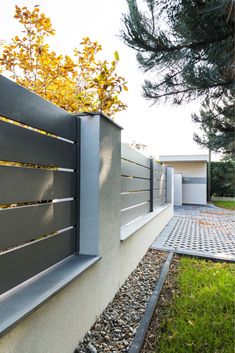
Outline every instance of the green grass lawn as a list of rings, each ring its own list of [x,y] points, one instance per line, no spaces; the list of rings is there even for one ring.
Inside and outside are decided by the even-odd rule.
[[[235,280],[234,264],[214,262],[193,259],[182,257],[179,266],[179,270],[176,275],[174,286],[175,290],[172,301],[169,302],[164,309],[163,317],[163,321],[160,327],[159,336],[156,353],[234,353],[234,302]]]
[[[235,202],[233,201],[213,201],[213,204],[216,206],[227,209],[235,210]]]

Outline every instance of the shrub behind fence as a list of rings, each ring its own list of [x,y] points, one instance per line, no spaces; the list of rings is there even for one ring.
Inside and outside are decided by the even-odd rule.
[[[221,196],[234,197],[235,195],[235,161],[230,161],[226,162],[211,162],[211,195],[214,196]]]

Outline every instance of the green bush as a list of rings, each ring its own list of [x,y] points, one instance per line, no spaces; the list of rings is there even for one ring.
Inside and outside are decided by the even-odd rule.
[[[226,162],[211,162],[211,195],[214,196],[221,196],[234,197],[235,195],[235,161],[230,161]]]

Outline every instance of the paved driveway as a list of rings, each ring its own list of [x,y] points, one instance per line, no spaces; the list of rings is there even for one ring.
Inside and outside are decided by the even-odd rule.
[[[186,205],[181,207],[175,207],[175,211],[173,219],[168,224],[165,228],[152,244],[152,248],[163,250],[170,250],[178,253],[212,258],[235,261],[235,211],[225,210],[211,206],[196,206]]]

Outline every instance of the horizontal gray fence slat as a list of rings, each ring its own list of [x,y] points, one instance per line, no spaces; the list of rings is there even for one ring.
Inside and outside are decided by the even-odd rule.
[[[161,188],[163,189],[160,189],[160,197],[164,197],[166,193],[166,189],[165,188]]]
[[[160,180],[162,173],[158,171],[154,171],[153,174],[154,181],[155,180]]]
[[[51,165],[66,168],[76,168],[76,145],[56,138],[49,137],[15,125],[0,121],[0,160],[30,163],[45,165]]]
[[[68,201],[53,203],[39,204],[28,206],[18,207],[10,209],[0,209],[0,222],[1,226],[0,231],[0,250],[6,250],[10,247],[17,246],[44,235],[48,235],[56,231],[76,225],[76,200],[72,201]]]
[[[161,164],[154,161],[154,171],[162,172],[163,170],[163,166]]]
[[[53,265],[62,260],[75,253],[76,245],[76,232],[74,228],[56,235],[40,240],[28,245],[17,248],[14,250],[0,254],[0,268],[5,270],[0,271],[0,294],[1,294]]]
[[[0,166],[0,204],[9,204],[23,202],[43,201],[63,198],[76,197],[76,173],[72,172],[58,171],[28,168]]]
[[[0,76],[0,115],[8,118],[54,134],[71,140],[76,141],[76,118],[71,114],[44,99],[32,92],[22,87],[1,75]]]
[[[130,176],[144,178],[150,179],[150,169],[146,168],[136,164],[130,162],[122,159],[121,162],[121,174],[126,176]]]
[[[165,180],[161,180],[160,183],[160,189],[164,189],[166,186],[166,181]]]
[[[122,144],[121,147],[121,158],[123,158],[127,160],[132,161],[145,167],[150,168],[150,162],[149,158],[146,157],[126,144]]]
[[[150,180],[145,179],[131,178],[125,177],[121,177],[121,188],[122,192],[135,191],[141,191],[150,190]]]
[[[122,226],[130,222],[143,215],[148,213],[150,209],[150,202],[147,202],[147,203],[122,211],[121,212],[121,226]]]
[[[154,180],[153,183],[153,187],[155,190],[160,188],[160,181],[158,181]]]
[[[154,199],[153,204],[154,204],[154,208],[156,208],[162,205],[166,202],[165,199],[165,195],[162,196],[156,199]]]
[[[158,199],[160,196],[160,189],[156,189],[158,190],[154,190],[153,193],[153,199]]]
[[[166,192],[166,188],[160,188],[162,189],[158,188],[160,189],[154,190],[153,197],[155,199],[157,199],[163,196],[165,196]]]
[[[154,171],[154,179],[157,180],[166,179],[166,176],[164,172],[162,172]]]
[[[150,201],[150,192],[148,191],[144,191],[142,192],[134,192],[125,194],[121,194],[121,207],[122,209],[136,205],[143,202]]]

